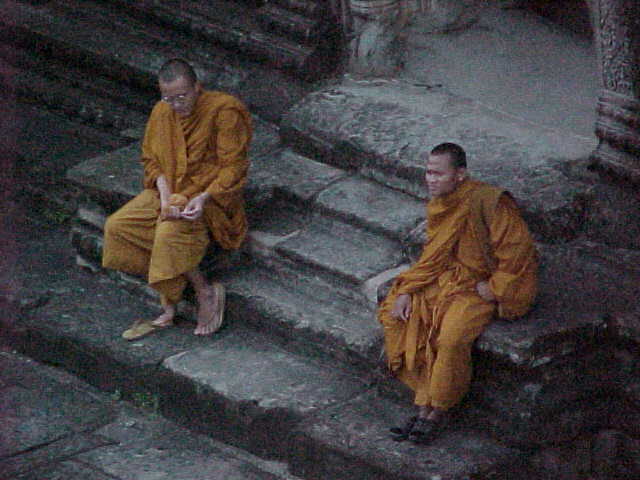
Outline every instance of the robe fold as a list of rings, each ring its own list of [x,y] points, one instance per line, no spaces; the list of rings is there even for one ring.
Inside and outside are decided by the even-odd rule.
[[[137,275],[146,275],[151,286],[160,292],[163,302],[176,303],[181,299],[186,282],[184,274],[197,268],[205,253],[209,242],[209,234],[223,249],[234,249],[240,246],[247,232],[243,195],[249,164],[247,154],[252,134],[251,115],[240,101],[223,92],[205,91],[199,95],[192,113],[187,117],[179,117],[167,103],[158,102],[153,109],[146,128],[142,146],[142,161],[144,169],[143,192],[109,217],[105,226],[105,238],[103,252],[103,266]],[[171,202],[183,206],[189,199],[207,191],[212,196],[205,204],[202,217],[198,220],[159,220],[160,202],[156,181],[161,174],[165,176],[172,195]]]
[[[466,179],[451,193],[431,200],[427,205],[427,240],[420,258],[411,268],[400,274],[379,310],[378,317],[384,328],[386,354],[390,370],[415,391],[415,405],[428,405],[446,410],[459,403],[468,390],[471,378],[471,350],[473,343],[496,313],[503,318],[514,318],[525,314],[533,303],[537,290],[537,254],[529,231],[510,195],[502,190],[472,179]],[[396,299],[400,294],[409,294],[411,299],[411,314],[406,322],[392,317],[391,312]],[[479,296],[475,285],[487,280],[497,302],[488,302]]]

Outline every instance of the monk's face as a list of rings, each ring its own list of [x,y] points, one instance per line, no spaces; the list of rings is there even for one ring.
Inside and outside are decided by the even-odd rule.
[[[162,100],[171,106],[175,113],[182,117],[190,116],[193,111],[198,97],[203,90],[199,82],[193,83],[186,78],[178,76],[175,80],[168,82],[159,81],[159,87]]]
[[[436,155],[429,155],[426,166],[425,180],[431,197],[437,197],[445,195],[454,191],[458,186],[464,180],[466,172],[466,168],[455,168],[450,155],[448,153]]]

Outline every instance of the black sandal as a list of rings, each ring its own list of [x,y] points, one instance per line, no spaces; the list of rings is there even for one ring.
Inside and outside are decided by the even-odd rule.
[[[407,420],[406,426],[398,427],[398,426],[390,428],[390,431],[392,435],[392,440],[399,442],[403,441],[408,439],[411,432],[414,426],[418,420],[418,416],[414,416]]]
[[[433,441],[445,428],[448,423],[448,415],[445,415],[437,420],[432,420],[424,418],[418,418],[408,436],[409,440],[417,444],[427,444]]]

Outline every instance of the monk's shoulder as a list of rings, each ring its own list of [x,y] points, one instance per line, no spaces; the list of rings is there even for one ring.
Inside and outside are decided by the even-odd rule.
[[[511,193],[504,188],[473,179],[473,190],[472,194],[474,202],[477,202],[483,205],[484,209],[495,209],[499,201],[503,198],[513,199]]]
[[[204,94],[208,107],[212,110],[217,111],[224,109],[233,109],[238,110],[244,113],[247,112],[247,108],[239,99],[232,95],[221,91],[205,91]]]

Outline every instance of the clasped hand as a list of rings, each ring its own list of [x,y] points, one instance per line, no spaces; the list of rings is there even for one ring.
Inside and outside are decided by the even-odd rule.
[[[179,205],[173,204],[169,201],[163,202],[161,204],[161,212],[160,216],[161,220],[173,220],[184,219],[192,221],[199,219],[202,215],[206,198],[204,195],[198,195],[187,202],[186,205]]]

